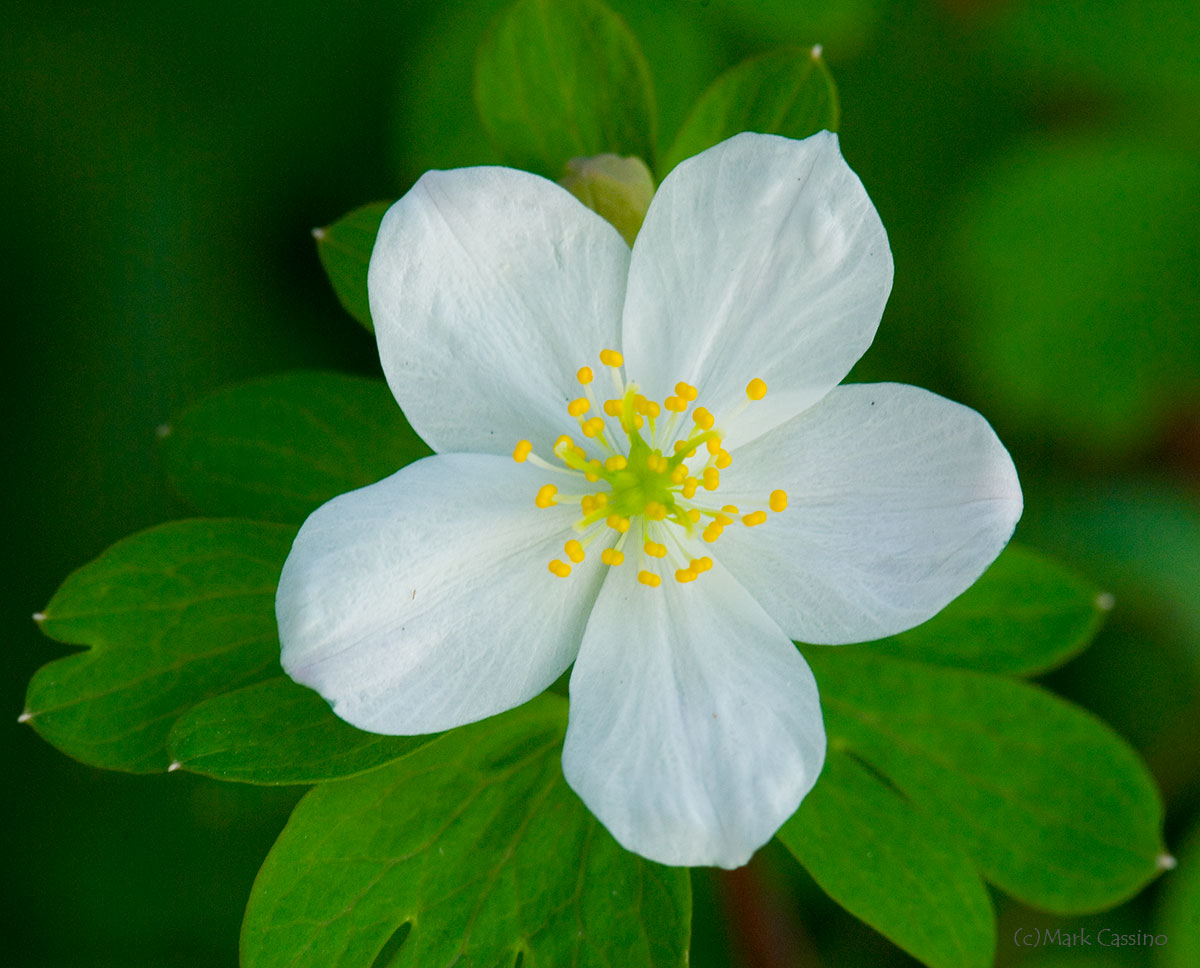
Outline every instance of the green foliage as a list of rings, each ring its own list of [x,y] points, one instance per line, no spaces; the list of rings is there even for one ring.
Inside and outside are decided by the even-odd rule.
[[[989,675],[912,663],[873,654],[864,649],[805,648],[818,682],[831,748],[849,750],[879,772],[931,820],[946,843],[958,843],[987,879],[1018,900],[1057,913],[1079,913],[1108,907],[1131,896],[1157,874],[1162,811],[1154,784],[1137,755],[1117,736],[1089,714],[1032,685]]]
[[[597,0],[520,0],[498,19],[481,45],[476,63],[475,98],[483,124],[506,164],[558,179],[569,159],[609,153],[643,158],[653,169],[656,139],[655,105],[649,71],[638,42],[621,19]]]
[[[621,849],[564,784],[559,762],[567,706],[561,699],[545,697],[502,716],[452,732],[401,761],[356,778],[317,787],[302,800],[260,871],[247,909],[242,938],[243,968],[364,968],[387,948],[389,968],[439,964],[510,968],[521,955],[524,968],[556,968],[561,965],[686,966],[690,919],[690,889],[686,870],[659,867]],[[388,943],[404,925],[410,926],[396,953]]]
[[[968,857],[935,833],[923,813],[847,754],[831,748],[817,786],[778,833],[780,839],[833,899],[931,968],[988,968],[994,953],[994,918],[988,893]]]
[[[274,605],[275,584],[295,531],[288,527],[234,520],[172,522],[126,538],[69,577],[46,608],[40,623],[44,633],[64,643],[89,646],[89,651],[53,661],[36,672],[28,691],[25,714],[44,738],[68,754],[90,765],[141,773],[165,770],[170,762],[165,741],[172,724],[186,709],[205,699],[279,672]]]
[[[1177,870],[1167,873],[1165,882],[1166,890],[1155,928],[1155,932],[1167,935],[1168,943],[1158,950],[1157,968],[1191,968],[1200,963],[1200,823],[1194,823],[1180,850]]]
[[[999,673],[1023,675],[1041,673],[1059,665],[1086,647],[1099,629],[1110,602],[1095,586],[1032,550],[1011,544],[972,587],[929,621],[909,631],[864,647],[874,652],[928,663]]]
[[[1183,396],[1200,390],[1200,340],[1195,339],[1195,308],[1200,302],[1200,229],[1193,214],[1200,206],[1200,170],[1192,157],[1145,146],[1092,141],[1051,143],[1002,166],[977,190],[955,250],[978,319],[971,331],[976,367],[991,399],[1013,420],[1111,455],[1143,446]]]
[[[218,391],[189,408],[174,423],[163,440],[164,461],[173,486],[199,511],[214,515],[233,515],[299,523],[320,504],[342,493],[374,482],[431,452],[413,432],[383,381],[331,373],[301,372],[268,377]]]
[[[750,59],[719,76],[699,98],[667,154],[661,170],[663,177],[680,162],[742,131],[776,134],[801,139],[823,129],[838,130],[839,106],[834,82],[818,50],[810,48],[786,48]]]
[[[380,201],[359,207],[328,226],[314,231],[320,261],[342,306],[369,331],[373,331],[367,292],[367,273],[370,257],[382,218],[392,202]]]
[[[219,695],[190,709],[174,723],[167,742],[174,762],[184,769],[218,779],[259,784],[310,784],[357,775],[400,758],[436,738],[438,734],[419,736],[387,736],[360,731],[335,716],[326,702],[315,692],[294,683],[282,676]]]

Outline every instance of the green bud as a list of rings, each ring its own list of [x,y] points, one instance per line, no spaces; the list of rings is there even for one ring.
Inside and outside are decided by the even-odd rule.
[[[566,166],[566,174],[558,182],[584,204],[609,221],[631,247],[641,226],[655,190],[653,176],[644,162],[638,157],[623,157],[613,154],[602,154],[592,157],[571,159]]]

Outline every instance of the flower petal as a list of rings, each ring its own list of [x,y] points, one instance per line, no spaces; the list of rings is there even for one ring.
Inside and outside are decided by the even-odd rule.
[[[428,172],[385,214],[369,266],[368,287],[382,366],[393,393],[416,431],[434,450],[507,454],[520,438],[548,448],[560,433],[578,429],[565,412],[565,403],[580,392],[574,373],[606,347],[616,347],[630,250],[615,229],[559,186],[529,173],[504,168],[484,167]]]
[[[379,733],[414,734],[437,731],[478,720],[524,702],[550,685],[573,660],[604,572],[599,565],[563,581],[548,572],[547,562],[562,555],[574,513],[567,508],[538,510],[532,501],[541,479],[531,468],[494,456],[455,454],[428,457],[375,484],[333,499],[312,514],[301,529],[282,572],[276,602],[284,670],[298,682],[314,688],[331,703],[336,714],[359,728]]]
[[[570,713],[563,757],[565,778],[621,845],[653,860],[677,866],[712,865],[733,868],[744,864],[795,810],[815,782],[823,763],[825,740],[816,685],[808,666],[787,637],[731,576],[718,565],[696,582],[684,585],[669,580],[655,590],[637,584],[634,568],[620,568],[606,581],[590,620],[570,682]]]
[[[874,338],[892,283],[892,261],[885,231],[859,179],[841,157],[836,136],[824,131],[802,141],[751,133],[740,134],[680,164],[664,181],[652,203],[633,250],[623,322],[623,350],[632,375],[651,399],[663,399],[679,379],[701,388],[700,402],[722,421],[731,408],[745,400],[745,388],[754,377],[766,380],[769,395],[723,428],[743,443],[803,411],[839,383]]]
[[[894,383],[839,386],[809,411],[732,453],[733,465],[722,475],[721,497],[746,511],[767,507],[769,493],[777,488],[787,491],[789,506],[759,527],[727,527],[713,553],[739,578],[791,638],[814,643],[833,644],[870,640],[899,632],[929,619],[974,582],[1008,542],[1022,509],[1021,491],[1012,460],[984,418],[974,411],[922,389]]]

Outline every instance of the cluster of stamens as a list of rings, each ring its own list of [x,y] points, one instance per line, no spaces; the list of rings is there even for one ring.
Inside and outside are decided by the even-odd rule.
[[[585,485],[578,493],[562,494],[555,484],[547,483],[536,492],[535,505],[544,509],[569,501],[578,503],[581,515],[572,527],[577,536],[564,543],[563,556],[548,562],[549,572],[565,579],[587,556],[587,546],[600,539],[606,546],[599,556],[603,564],[614,568],[625,563],[631,542],[636,548],[639,582],[648,587],[660,587],[663,573],[673,571],[676,582],[692,582],[714,565],[710,557],[692,558],[683,543],[698,534],[705,543],[714,544],[728,526],[756,527],[769,518],[766,509],[740,510],[736,505],[710,506],[709,498],[719,488],[721,472],[732,464],[732,457],[722,446],[724,435],[712,413],[697,404],[698,389],[681,381],[661,405],[646,398],[622,378],[623,358],[619,352],[607,348],[600,353],[600,362],[611,371],[615,396],[599,402],[594,389],[595,373],[585,365],[576,375],[584,394],[566,405],[593,453],[568,435],[561,435],[551,448],[562,467],[539,458],[528,440],[518,441],[512,456],[519,464],[528,461],[547,470],[567,474]],[[755,378],[746,387],[746,400],[726,417],[726,423],[767,393],[765,381]],[[782,512],[788,505],[784,490],[773,490],[766,503],[771,512]]]

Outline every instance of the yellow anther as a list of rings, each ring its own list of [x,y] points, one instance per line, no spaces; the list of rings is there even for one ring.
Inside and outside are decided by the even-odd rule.
[[[706,527],[702,533],[703,540],[710,543],[714,542],[719,538],[723,531],[723,527],[719,523],[713,522]]]
[[[761,378],[755,378],[750,381],[746,388],[746,394],[749,399],[753,401],[763,400],[767,392],[767,385]]]
[[[609,399],[604,401],[603,406],[604,412],[610,416],[617,417],[621,416],[622,410],[622,401],[618,399]]]
[[[708,467],[704,469],[702,476],[702,485],[707,491],[715,491],[719,486],[720,477],[719,472],[715,467]]]
[[[666,546],[650,540],[646,540],[643,547],[646,554],[653,557],[661,558],[666,556],[667,552]]]
[[[695,423],[703,430],[709,430],[715,425],[715,419],[709,411],[703,407],[697,407],[693,412],[692,416]]]
[[[576,445],[572,445],[570,449],[575,455],[581,459],[586,459],[586,451],[580,446]]]
[[[751,527],[758,525],[765,522],[767,518],[766,511],[758,510],[745,515],[742,519],[744,525]]]
[[[660,414],[660,408],[658,403],[650,400],[640,394],[635,396],[635,408],[640,413],[653,418],[657,418]]]
[[[674,442],[673,448],[676,454],[681,454],[685,457],[690,457],[694,455],[697,449],[697,445],[686,440],[678,440]]]
[[[591,405],[589,400],[585,397],[581,397],[569,402],[567,409],[568,413],[573,417],[578,417],[583,415],[589,410]]]
[[[710,454],[715,455],[719,454],[721,451],[721,439],[719,436],[709,437],[706,443],[706,448]]]
[[[620,455],[613,455],[604,460],[604,466],[607,471],[612,472],[620,471],[625,469],[627,465],[626,458]]]
[[[557,504],[556,496],[557,490],[556,486],[552,484],[546,484],[539,489],[535,498],[535,505],[539,508],[545,509],[553,505]]]
[[[604,422],[602,418],[598,417],[592,417],[583,422],[581,426],[582,431],[586,437],[593,438],[599,435],[604,429]]]
[[[771,492],[769,499],[769,506],[772,511],[780,512],[786,509],[788,505],[788,498],[787,494],[784,490],[778,489]]]
[[[698,509],[692,508],[687,511],[687,515],[690,521],[694,524],[699,522],[701,518],[701,513]]]
[[[721,510],[727,514],[733,515],[737,515],[739,512],[739,508],[735,505],[730,504],[722,507]]]
[[[661,521],[667,517],[668,512],[666,506],[656,501],[647,502],[644,512],[646,516],[652,520]]]
[[[688,403],[686,399],[680,396],[668,396],[664,402],[665,408],[670,411],[680,413],[686,410]]]
[[[524,463],[532,451],[532,443],[527,440],[520,440],[517,444],[513,452],[513,460],[519,463]]]
[[[726,514],[720,513],[714,514],[714,521],[721,525],[723,527],[732,524],[734,519]]]
[[[582,385],[590,384],[593,380],[593,372],[590,367],[584,366],[577,371],[577,381]]]
[[[594,495],[595,508],[602,508],[608,505],[608,495],[604,492],[599,492]]]
[[[714,462],[716,468],[723,469],[729,466],[732,462],[732,456],[726,451],[720,450]]]
[[[642,569],[638,574],[638,581],[643,584],[649,587],[658,587],[661,583],[661,578],[656,574]]]
[[[711,558],[705,556],[697,559],[693,559],[690,563],[689,568],[693,571],[699,574],[710,570],[713,566],[713,562]]]
[[[633,424],[636,429],[641,429],[644,424],[644,418],[639,414],[635,414],[633,418]]]
[[[585,517],[589,515],[595,510],[596,504],[594,497],[590,495],[585,495],[580,500],[581,512]]]
[[[603,468],[602,463],[597,459],[593,459],[588,462],[587,466],[589,470],[585,471],[585,479],[589,482],[595,482],[599,480],[599,473]]]
[[[687,401],[694,401],[698,395],[698,390],[694,387],[682,381],[675,384],[675,394]]]
[[[676,570],[674,576],[677,582],[684,583],[694,581],[698,576],[698,574],[689,568],[687,569],[680,569]]]
[[[669,478],[672,484],[679,485],[684,483],[688,476],[688,471],[686,467],[681,464],[671,471]]]
[[[585,557],[585,553],[582,545],[576,540],[572,539],[567,541],[564,546],[564,550],[566,554],[572,562],[578,563],[583,561]]]
[[[611,515],[606,518],[606,526],[623,534],[629,530],[631,522],[629,518],[618,515]]]
[[[622,552],[613,548],[607,548],[601,554],[601,560],[604,564],[615,567],[621,565],[624,560],[624,556]]]
[[[564,562],[558,559],[554,559],[548,563],[548,568],[551,573],[561,578],[567,578],[571,573],[571,567]]]
[[[602,364],[612,367],[620,367],[623,363],[623,357],[620,352],[610,349],[603,349],[599,355],[600,360]]]
[[[681,493],[684,498],[689,500],[693,498],[700,483],[698,479],[693,477],[687,477],[682,484],[682,489]]]
[[[570,447],[574,446],[574,442],[570,436],[563,434],[556,439],[553,449],[556,455],[562,447]]]

